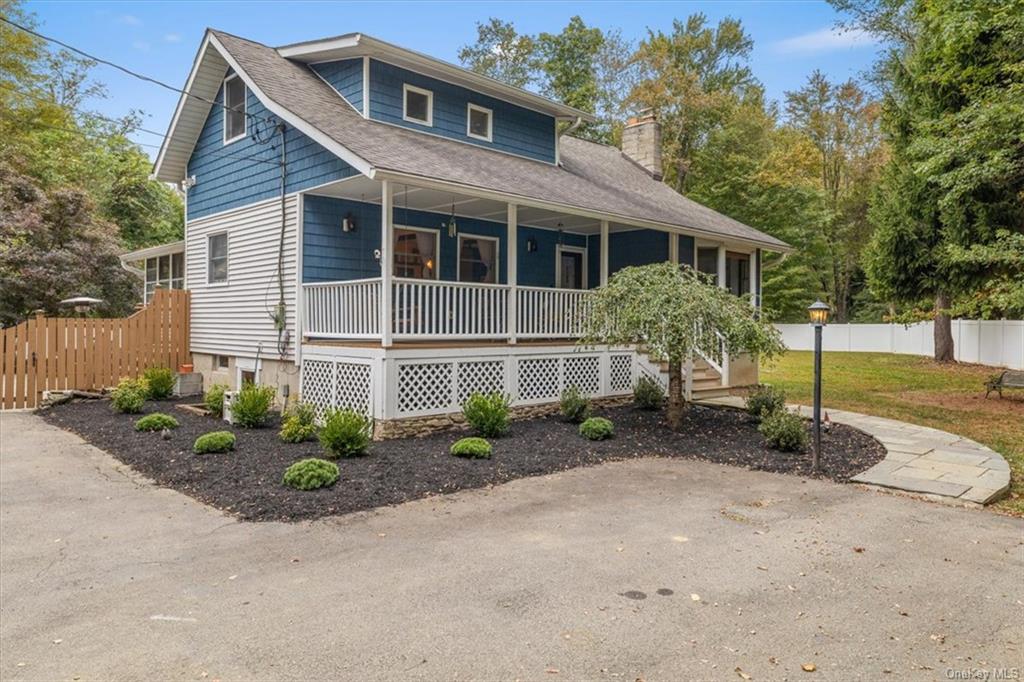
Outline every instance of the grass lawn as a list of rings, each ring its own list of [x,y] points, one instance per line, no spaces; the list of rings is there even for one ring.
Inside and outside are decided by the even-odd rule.
[[[1001,401],[994,392],[986,401],[984,383],[987,378],[1001,370],[978,365],[942,365],[923,357],[877,353],[825,352],[823,356],[823,405],[900,420],[949,431],[978,441],[997,451],[1007,459],[1011,468],[1011,489],[1009,495],[995,505],[999,510],[1024,516],[1024,390],[1006,390]],[[813,387],[813,353],[804,351],[792,351],[762,368],[761,380],[785,389],[789,402],[811,404]]]

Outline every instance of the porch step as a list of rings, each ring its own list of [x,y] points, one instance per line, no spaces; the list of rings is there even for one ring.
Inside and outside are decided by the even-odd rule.
[[[726,387],[718,386],[703,388],[693,387],[693,401],[725,397],[730,395],[730,389]]]

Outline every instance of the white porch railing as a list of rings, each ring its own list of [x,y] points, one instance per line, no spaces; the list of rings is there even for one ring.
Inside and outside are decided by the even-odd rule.
[[[379,278],[369,278],[356,280],[303,284],[303,317],[305,333],[322,338],[353,339],[380,338],[380,296],[381,282]]]
[[[508,337],[508,287],[500,285],[395,278],[393,282],[392,307],[392,334],[395,339],[446,339],[465,338],[494,339]]]
[[[582,335],[584,319],[588,310],[591,292],[585,290],[532,287],[517,287],[517,336],[524,338],[575,338]]]

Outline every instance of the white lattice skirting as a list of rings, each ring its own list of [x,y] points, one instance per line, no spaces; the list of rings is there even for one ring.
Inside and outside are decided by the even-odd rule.
[[[501,392],[511,396],[513,405],[531,405],[557,401],[565,388],[574,386],[589,397],[606,397],[630,393],[640,370],[636,353],[630,348],[579,348],[572,346],[546,347],[541,351],[533,347],[462,348],[420,350],[412,349],[393,350],[306,346],[303,352],[301,379],[301,398],[317,406],[320,412],[329,407],[354,409],[379,419],[393,419],[453,413],[461,410],[463,402],[473,393]]]

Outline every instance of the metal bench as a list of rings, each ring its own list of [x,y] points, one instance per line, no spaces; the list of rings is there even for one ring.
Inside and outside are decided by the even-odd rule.
[[[1007,370],[986,382],[986,399],[992,391],[997,391],[1001,399],[1003,388],[1013,388],[1024,389],[1024,371]]]

